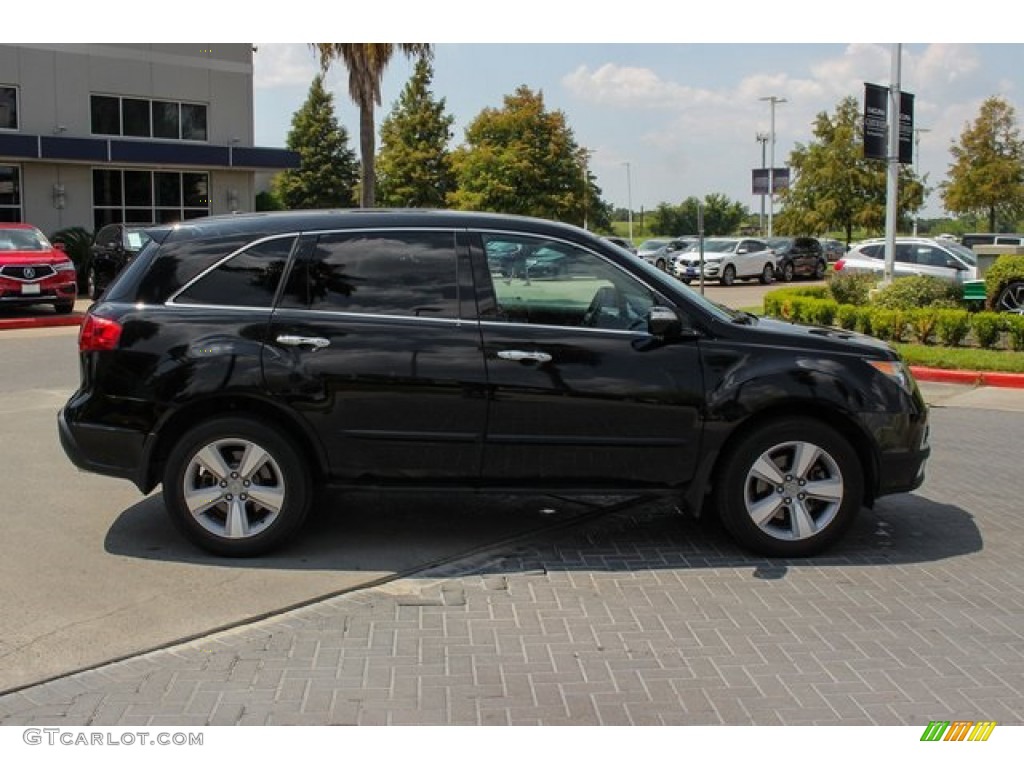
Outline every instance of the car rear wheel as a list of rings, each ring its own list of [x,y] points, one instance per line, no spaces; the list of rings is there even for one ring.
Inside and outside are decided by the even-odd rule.
[[[734,284],[736,277],[736,273],[735,268],[731,265],[727,265],[723,270],[720,280],[720,283],[725,286],[730,286]]]
[[[766,285],[772,283],[774,276],[774,269],[770,263],[766,263],[763,270],[760,278],[760,282]]]
[[[95,301],[99,299],[101,292],[99,285],[98,276],[95,267],[90,267],[87,277],[87,282],[86,293],[89,298]]]
[[[193,543],[214,554],[230,556],[252,556],[266,553],[282,545],[305,521],[312,496],[312,479],[299,450],[284,435],[253,420],[242,417],[227,417],[213,420],[189,431],[178,441],[168,457],[163,482],[165,504],[172,521]]]
[[[797,419],[765,424],[746,436],[725,458],[716,476],[715,503],[723,524],[741,545],[759,554],[782,557],[802,557],[817,554],[835,542],[851,523],[860,507],[863,495],[863,473],[856,453],[846,439],[828,426],[814,420]]]
[[[995,310],[1021,314],[1024,313],[1024,281],[1017,280],[1009,283],[999,292],[995,305]]]

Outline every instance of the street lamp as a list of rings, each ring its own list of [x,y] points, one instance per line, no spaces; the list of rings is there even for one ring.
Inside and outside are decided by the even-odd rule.
[[[920,150],[920,134],[928,132],[932,129],[926,128],[914,128],[915,155],[914,156],[914,172],[916,177],[920,180],[919,164]],[[915,211],[913,221],[913,234],[916,238],[918,234],[918,220],[919,216],[918,211]],[[924,202],[922,194],[922,204]]]
[[[775,146],[776,141],[775,120],[775,109],[777,104],[786,103],[787,99],[775,96],[760,97],[760,101],[769,101],[771,106],[770,113],[771,117],[770,128],[770,142],[771,146],[770,155],[769,178],[769,207],[768,230],[767,236],[771,238],[773,231],[774,188]]]
[[[766,169],[766,146],[769,139],[769,135],[762,132],[757,132],[755,140],[761,144],[761,153],[762,157],[761,168],[762,171]],[[765,195],[761,194],[760,206],[759,235],[764,236],[765,200]]]
[[[626,169],[627,183],[627,197],[629,236],[629,242],[633,244],[633,214],[632,207],[631,184],[631,167],[629,161],[623,163]]]
[[[582,197],[583,203],[583,228],[588,230],[588,212],[589,180],[589,159],[594,152],[584,147],[581,152],[583,179],[583,193]]]

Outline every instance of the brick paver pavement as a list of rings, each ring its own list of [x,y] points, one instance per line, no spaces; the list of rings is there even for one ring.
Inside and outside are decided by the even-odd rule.
[[[826,557],[802,561],[774,561],[744,555],[714,525],[692,522],[664,501],[644,503],[468,561],[323,602],[250,625],[26,689],[0,697],[0,724],[114,726],[252,724],[837,724],[923,725],[934,719],[994,720],[1002,724],[1024,724],[1024,510],[1018,452],[1024,414],[942,408],[933,410],[934,453],[927,482],[918,493],[882,500],[874,511],[864,510],[847,540]]]

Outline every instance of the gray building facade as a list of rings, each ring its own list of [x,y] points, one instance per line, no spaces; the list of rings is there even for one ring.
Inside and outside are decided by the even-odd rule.
[[[93,231],[110,222],[169,222],[240,210],[254,210],[257,173],[298,167],[298,154],[284,149],[253,147],[253,47],[248,44],[44,44],[0,45],[0,221],[26,221],[48,234],[75,225]]]

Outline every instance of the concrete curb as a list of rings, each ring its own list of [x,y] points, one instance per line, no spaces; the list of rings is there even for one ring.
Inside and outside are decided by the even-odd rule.
[[[997,372],[951,370],[913,366],[909,366],[916,379],[922,381],[970,385],[1015,388],[1024,388],[1024,374]],[[33,328],[75,326],[80,325],[84,317],[82,313],[77,312],[67,315],[43,315],[36,317],[4,318],[0,316],[0,330],[9,330]]]

